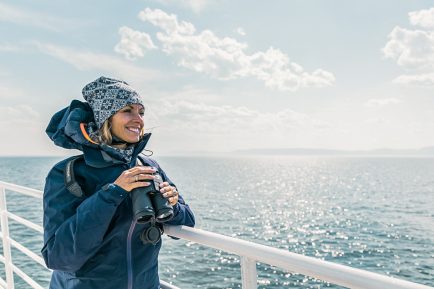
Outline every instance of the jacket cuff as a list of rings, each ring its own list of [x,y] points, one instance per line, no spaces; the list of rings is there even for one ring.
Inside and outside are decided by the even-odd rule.
[[[180,210],[180,205],[178,201],[172,208],[173,208],[173,217],[177,216],[177,214],[178,214]]]
[[[129,192],[117,185],[112,183],[108,183],[101,188],[102,192],[101,197],[108,202],[114,203],[114,204],[118,205],[128,196]]]

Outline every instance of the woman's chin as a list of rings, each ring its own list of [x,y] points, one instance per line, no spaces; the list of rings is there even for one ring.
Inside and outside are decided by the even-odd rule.
[[[134,137],[136,138],[131,138],[126,141],[129,143],[136,143],[140,141],[140,138],[138,137]]]
[[[122,139],[126,142],[131,143],[137,143],[140,139],[140,135],[131,134],[131,135],[124,136]]]

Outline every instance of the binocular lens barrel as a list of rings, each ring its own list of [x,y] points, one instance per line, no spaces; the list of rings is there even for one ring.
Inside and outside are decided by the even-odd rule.
[[[140,187],[132,190],[131,194],[133,209],[134,218],[136,219],[138,223],[146,223],[150,221],[155,218],[157,222],[166,222],[170,220],[174,215],[172,206],[168,202],[162,195],[159,190],[159,185],[162,181],[160,174],[155,174],[156,178],[152,181],[150,186],[144,187]]]
[[[165,198],[159,192],[154,194],[153,194],[151,198],[153,205],[154,208],[156,212],[155,217],[156,215],[157,222],[165,222],[173,218],[173,209]]]
[[[159,223],[160,222],[165,222],[171,219],[172,219],[173,215],[173,210],[168,211],[164,212],[158,212],[162,214],[157,215],[157,217],[156,217]]]
[[[138,223],[146,223],[150,221],[155,215],[155,213],[148,195],[142,188],[137,188],[132,191],[131,194],[133,209],[134,218],[136,219]]]
[[[137,220],[137,224],[138,223],[144,224],[150,222],[154,217],[154,213],[150,214],[146,212],[140,212],[136,214],[135,215],[135,219]]]

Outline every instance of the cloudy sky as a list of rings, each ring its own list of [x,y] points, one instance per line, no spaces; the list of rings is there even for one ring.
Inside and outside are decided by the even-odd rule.
[[[417,148],[434,145],[434,6],[432,1],[413,0],[351,1],[344,0],[316,1],[307,0],[299,1],[161,0],[123,1],[45,0],[33,1],[16,0],[0,2],[0,155],[39,155],[64,154],[65,150],[55,147],[43,132],[52,115],[69,104],[72,99],[82,99],[81,90],[84,85],[102,75],[124,79],[139,91],[147,104],[146,127],[154,132],[149,148],[158,154],[188,154],[194,152],[223,152],[241,149],[264,148],[319,148],[338,149]]]

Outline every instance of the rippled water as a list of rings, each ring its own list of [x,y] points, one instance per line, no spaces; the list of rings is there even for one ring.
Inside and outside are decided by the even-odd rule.
[[[249,158],[179,158],[167,157],[157,159],[193,209],[197,218],[197,227],[219,233],[326,260],[433,286],[434,280],[434,159],[412,158],[253,157]],[[189,242],[164,238],[164,243],[160,256],[160,278],[183,288],[241,288],[239,260],[237,256]],[[52,165],[60,159],[50,158],[0,158],[0,180],[42,189],[45,176]],[[342,288],[337,286],[278,269],[264,264],[258,264],[258,288]],[[8,192],[9,209],[41,224],[41,202]],[[11,224],[12,236],[38,252],[42,245],[42,237],[17,224]],[[47,285],[49,274],[20,253],[13,251],[17,264],[41,283]]]

